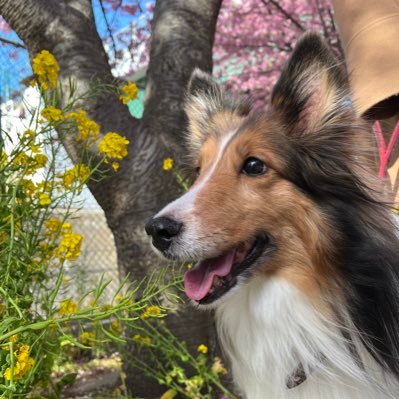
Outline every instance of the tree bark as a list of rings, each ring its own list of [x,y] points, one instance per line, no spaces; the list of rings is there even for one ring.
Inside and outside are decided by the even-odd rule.
[[[101,124],[102,132],[115,131],[130,139],[129,154],[121,163],[121,170],[110,178],[88,186],[104,211],[109,225],[113,233],[117,250],[119,270],[122,276],[129,273],[136,279],[142,278],[159,264],[149,248],[149,241],[145,235],[143,227],[146,220],[179,194],[179,189],[173,175],[162,170],[162,160],[170,155],[179,163],[180,156],[184,153],[183,134],[185,127],[185,118],[182,105],[185,87],[195,65],[206,71],[212,71],[212,48],[216,22],[221,0],[158,0],[154,12],[153,28],[144,115],[141,120],[134,119],[116,95],[98,94],[80,104],[94,120]],[[78,93],[87,92],[93,84],[114,82],[105,52],[95,26],[91,2],[87,0],[0,0],[0,13],[24,42],[31,58],[44,48],[54,54],[60,66],[60,78],[64,88],[62,102],[67,102],[67,83],[70,78],[76,82]],[[215,348],[214,333],[210,317],[204,313],[182,310],[180,319],[175,316],[167,317],[175,334],[193,346],[207,342],[210,348]],[[126,363],[127,384],[135,396],[149,398],[159,397],[161,390],[154,382],[145,379]],[[77,160],[78,149],[73,136],[66,138],[64,145],[72,160]]]

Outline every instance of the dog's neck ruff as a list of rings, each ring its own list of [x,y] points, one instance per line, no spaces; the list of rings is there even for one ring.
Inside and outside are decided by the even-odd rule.
[[[266,278],[261,276],[235,290],[216,310],[217,326],[222,345],[231,362],[234,379],[246,399],[381,399],[399,398],[399,388],[388,375],[386,375],[367,353],[354,332],[354,327],[349,325],[346,339],[337,324],[329,320],[313,308],[305,296],[286,281]],[[353,356],[354,350],[358,356]]]

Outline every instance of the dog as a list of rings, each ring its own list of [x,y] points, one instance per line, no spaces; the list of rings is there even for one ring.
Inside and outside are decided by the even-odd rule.
[[[248,101],[233,98],[207,74],[198,70],[194,71],[189,84],[185,108],[188,119],[188,145],[198,176],[190,190],[163,209],[147,223],[146,229],[156,250],[167,258],[196,263],[185,275],[185,292],[199,309],[214,309],[219,339],[230,361],[234,380],[245,399],[364,399],[399,398],[399,246],[398,229],[388,206],[381,201],[371,167],[369,134],[358,117],[352,100],[346,75],[321,37],[311,31],[300,39],[273,90],[270,107],[267,112],[252,114]]]

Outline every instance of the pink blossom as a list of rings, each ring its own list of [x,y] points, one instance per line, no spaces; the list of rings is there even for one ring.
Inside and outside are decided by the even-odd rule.
[[[223,0],[218,20],[214,48],[214,73],[217,78],[228,75],[226,83],[231,90],[240,93],[249,93],[254,100],[256,108],[263,108],[268,105],[271,89],[299,36],[306,30],[310,29],[318,31],[324,34],[332,47],[339,53],[339,46],[338,37],[331,18],[332,14],[330,0]]]
[[[5,20],[0,15],[0,31],[7,34],[11,32],[12,30]]]

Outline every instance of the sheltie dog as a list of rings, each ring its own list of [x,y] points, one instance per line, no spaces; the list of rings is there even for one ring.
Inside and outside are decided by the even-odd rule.
[[[198,70],[194,72],[189,83],[186,106],[189,128],[188,142],[198,177],[189,191],[163,209],[147,223],[146,228],[156,249],[168,258],[197,263],[185,275],[185,294],[201,309],[215,309],[219,340],[231,363],[234,381],[246,399],[362,399],[399,398],[399,240],[392,213],[379,197],[372,172],[368,132],[362,125],[352,101],[346,77],[324,41],[316,33],[307,33],[299,41],[273,90],[270,109],[264,113],[250,114],[250,105],[245,101],[233,98],[208,75]]]

